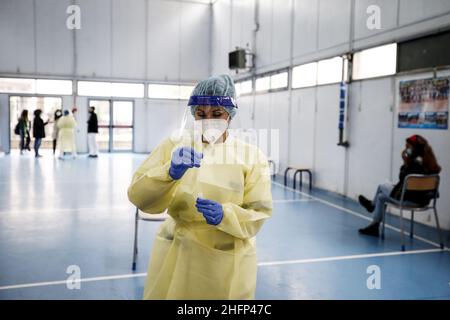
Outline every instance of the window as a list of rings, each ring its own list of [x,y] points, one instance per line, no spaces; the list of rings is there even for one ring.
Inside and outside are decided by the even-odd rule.
[[[266,91],[270,89],[270,76],[266,76],[266,77],[257,78],[256,80],[255,87],[255,91],[259,92],[264,91]]]
[[[240,86],[241,94],[246,94],[251,93],[253,88],[252,87],[252,80],[248,80],[240,83]]]
[[[236,82],[235,85],[236,92],[236,96],[241,96],[239,95],[247,94],[252,92],[252,80],[245,80],[247,81]]]
[[[45,94],[66,95],[72,95],[72,81],[70,80],[55,80],[41,79],[37,79],[36,82],[36,93],[41,94]]]
[[[112,92],[111,96],[120,97],[142,98],[144,98],[144,86],[143,84],[135,83],[111,83],[111,88]]]
[[[297,88],[308,87],[317,85],[317,62],[313,62],[308,64],[300,65],[293,68],[292,75],[292,87]]]
[[[382,76],[391,75],[396,73],[396,68],[397,44],[390,44],[362,51],[354,54],[353,67],[353,79],[357,80]]]
[[[195,86],[183,85],[177,85],[155,84],[148,84],[148,97],[156,99],[189,99],[190,96]]]
[[[255,90],[256,92],[267,91],[271,89],[278,89],[287,88],[288,86],[288,72],[286,71],[284,72],[276,73],[258,78],[256,80],[255,86]]]
[[[61,80],[39,79],[32,79],[10,78],[0,78],[0,92],[11,93],[41,94],[68,95],[72,95],[72,80]]]
[[[78,84],[78,95],[91,96],[101,96],[110,97],[111,95],[111,83],[105,82],[97,82],[83,81],[79,81]]]
[[[35,80],[33,79],[8,78],[7,78],[0,78],[0,92],[9,93],[35,93]]]
[[[144,98],[144,88],[143,84],[125,83],[95,82],[97,81],[78,81],[78,94],[84,96],[91,96],[114,97],[121,97],[140,98]]]
[[[180,90],[179,88],[180,92],[179,99],[189,99],[191,95],[194,88],[194,86],[192,86],[183,85],[179,86]]]
[[[398,72],[404,72],[414,70],[450,66],[450,31],[446,31],[441,33],[431,35],[399,43],[397,50],[398,55],[397,59],[398,63]]]
[[[270,88],[273,89],[287,88],[288,86],[288,72],[284,72],[276,74],[275,74],[270,77]]]
[[[318,70],[317,81],[318,85],[321,85],[333,83],[337,83],[342,81],[343,61],[343,57],[334,57],[334,58],[318,61]]]

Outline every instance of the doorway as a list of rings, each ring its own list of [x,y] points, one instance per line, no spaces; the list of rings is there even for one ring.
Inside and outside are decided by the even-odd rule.
[[[45,123],[49,120],[49,124],[45,126],[46,137],[42,140],[41,149],[52,149],[52,137],[54,126],[54,112],[58,109],[62,109],[62,97],[32,96],[9,96],[10,118],[10,149],[19,149],[20,141],[20,136],[14,133],[14,129],[23,110],[28,110],[28,118],[31,124],[34,117],[34,111],[37,109],[43,110],[41,116]],[[33,140],[32,126],[30,126],[30,135]]]
[[[94,107],[98,118],[99,132],[97,140],[101,151],[108,152],[119,152],[133,151],[134,129],[134,102],[126,100],[91,99],[88,100],[88,108],[92,106]]]

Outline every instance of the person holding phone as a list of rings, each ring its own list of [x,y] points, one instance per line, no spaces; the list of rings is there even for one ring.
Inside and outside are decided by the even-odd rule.
[[[384,214],[386,202],[390,199],[400,200],[404,181],[406,177],[411,174],[439,174],[441,170],[431,146],[425,138],[419,135],[414,135],[406,139],[405,149],[401,152],[403,164],[400,170],[398,183],[394,185],[390,184],[383,184],[379,185],[374,197],[372,201],[361,195],[359,197],[360,204],[369,212],[374,214],[372,222],[366,227],[358,230],[362,234],[379,237],[379,226],[382,221]],[[421,205],[427,205],[433,197],[426,191],[408,191],[405,195],[404,199]]]

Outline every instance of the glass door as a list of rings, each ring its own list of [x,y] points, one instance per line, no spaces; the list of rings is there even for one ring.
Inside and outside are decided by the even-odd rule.
[[[99,134],[97,140],[101,151],[109,152],[120,151],[133,151],[133,101],[111,100],[89,100],[88,107],[93,106],[97,114],[99,127]]]
[[[129,101],[112,101],[112,115],[113,113],[112,122],[112,150],[117,151],[133,151],[133,102]]]

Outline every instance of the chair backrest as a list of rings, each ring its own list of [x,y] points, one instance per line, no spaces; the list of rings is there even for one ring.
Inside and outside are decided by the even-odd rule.
[[[421,175],[411,174],[413,175],[409,175],[405,178],[404,187],[406,191],[437,191],[439,186],[439,175]]]
[[[402,204],[403,203],[405,195],[407,191],[422,191],[430,193],[430,198],[434,200],[434,205],[436,204],[436,200],[438,196],[438,191],[440,179],[439,175],[436,174],[432,175],[426,175],[412,174],[407,176],[406,176],[405,180],[403,184],[401,196],[400,200]]]

